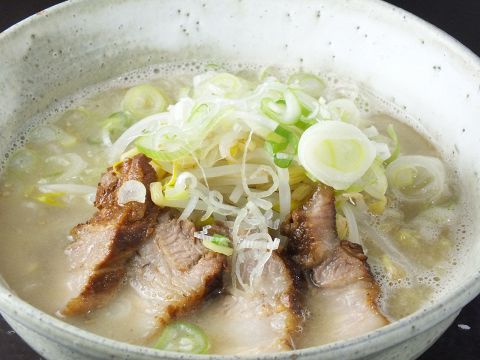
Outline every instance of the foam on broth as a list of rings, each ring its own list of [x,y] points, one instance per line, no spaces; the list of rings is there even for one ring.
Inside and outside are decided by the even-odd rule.
[[[5,159],[2,163],[3,175],[0,187],[0,225],[2,232],[0,243],[0,272],[10,286],[19,296],[47,313],[56,314],[71,294],[68,281],[68,265],[64,250],[70,241],[68,233],[72,227],[86,220],[95,210],[83,197],[73,197],[67,207],[50,206],[36,202],[24,190],[34,186],[38,179],[35,173],[19,176],[7,169]],[[449,289],[456,263],[466,248],[464,241],[469,222],[465,204],[458,203],[455,218],[448,224],[444,242],[426,243],[419,244],[416,250],[420,255],[406,277],[393,278],[386,275],[380,259],[381,253],[373,241],[363,234],[372,270],[381,287],[380,305],[389,317],[397,319],[410,314],[434,301]],[[16,149],[26,146],[40,153],[40,158],[63,151],[51,144],[46,147],[33,143],[35,131],[45,124],[54,123],[72,127],[82,115],[70,110],[80,108],[93,113],[100,120],[117,110],[126,88],[135,84],[148,82],[158,85],[174,99],[181,87],[189,81],[192,76],[214,67],[207,64],[189,62],[154,66],[132,72],[113,80],[89,88],[65,100],[58,106],[37,117],[12,147],[10,157]],[[351,82],[342,80],[328,73],[324,78],[329,83],[329,90],[356,100],[364,115],[371,117],[379,129],[391,123],[395,126],[404,154],[419,154],[440,156],[451,169],[450,161],[421,134],[422,128],[400,110]],[[142,344],[142,321],[149,320],[140,318],[128,296],[128,289],[124,288],[116,299],[104,308],[80,318],[68,318],[64,320],[79,327],[110,338]],[[79,154],[93,171],[79,179],[82,183],[96,186],[101,173],[108,166],[106,157],[100,147],[95,147],[95,130],[91,137],[68,147],[68,151]],[[308,309],[302,332],[294,341],[297,348],[319,345],[318,336],[321,332],[322,321],[328,321],[321,312],[321,299],[316,299],[313,291],[306,296]],[[223,69],[252,78],[261,68],[257,66],[240,64],[220,64]],[[186,315],[187,320],[201,324],[208,335],[208,328],[216,325],[206,317],[198,314]],[[223,353],[227,344],[222,344],[221,339],[212,339],[212,353]],[[203,305],[203,312],[207,313],[215,307],[215,300],[211,300]],[[382,218],[370,225],[376,229],[383,225]],[[459,190],[453,186],[454,198],[459,199]],[[281,71],[274,69],[270,70],[281,74],[288,73],[288,69]],[[452,170],[450,177],[451,182],[455,184]],[[437,230],[433,228],[424,230],[432,233]],[[408,211],[420,212],[414,208]]]

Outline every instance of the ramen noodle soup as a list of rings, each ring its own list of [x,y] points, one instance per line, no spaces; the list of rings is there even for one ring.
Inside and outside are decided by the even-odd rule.
[[[406,116],[359,84],[330,74],[315,74],[283,69],[189,63],[158,66],[137,71],[80,92],[31,122],[30,128],[20,135],[3,166],[0,188],[0,226],[0,273],[21,298],[42,310],[76,326],[108,338],[170,351],[219,354],[255,354],[315,346],[358,336],[387,325],[428,305],[445,290],[463,244],[462,206],[452,167],[446,158]]]

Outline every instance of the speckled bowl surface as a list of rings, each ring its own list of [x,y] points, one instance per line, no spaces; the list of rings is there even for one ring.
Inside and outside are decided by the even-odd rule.
[[[15,137],[28,123],[28,119],[65,96],[85,87],[119,75],[132,69],[174,60],[232,61],[302,67],[306,70],[333,71],[343,76],[352,78],[411,115],[411,121],[431,138],[454,163],[460,178],[463,199],[469,198],[471,219],[478,219],[480,212],[479,151],[480,140],[480,62],[471,52],[446,34],[408,13],[380,1],[368,0],[81,0],[67,2],[33,16],[0,35],[0,154],[2,159]],[[410,316],[364,336],[320,347],[257,357],[264,359],[410,359],[418,356],[441,335],[464,305],[480,292],[480,222],[473,222],[466,235],[468,249],[458,264],[449,290],[432,305]],[[203,357],[162,352],[105,339],[71,326],[34,308],[17,297],[0,278],[0,310],[10,324],[35,350],[48,359],[195,359]]]

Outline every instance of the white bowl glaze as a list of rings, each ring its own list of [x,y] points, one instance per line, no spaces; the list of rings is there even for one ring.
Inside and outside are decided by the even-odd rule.
[[[463,197],[471,199],[470,218],[477,219],[480,212],[480,163],[476,159],[480,141],[480,62],[471,52],[446,34],[406,12],[377,0],[203,0],[80,0],[62,4],[33,16],[0,35],[0,154],[4,154],[15,136],[31,117],[59,99],[89,85],[111,78],[132,69],[173,60],[209,60],[217,63],[228,61],[298,66],[308,69],[331,71],[356,80],[412,115],[412,122],[430,136],[454,162],[460,176]],[[467,236],[471,246],[456,268],[453,288],[432,306],[365,336],[320,347],[260,357],[267,359],[360,359],[408,359],[417,357],[442,334],[462,307],[480,292],[480,242],[476,241],[480,225],[473,224]],[[9,323],[33,348],[48,359],[103,359],[120,358],[149,359],[157,358],[195,359],[200,357],[158,351],[108,340],[73,327],[34,308],[17,297],[6,285],[0,285],[0,310]]]

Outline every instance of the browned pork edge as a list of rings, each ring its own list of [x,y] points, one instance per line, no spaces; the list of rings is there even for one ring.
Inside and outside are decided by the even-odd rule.
[[[97,189],[95,204],[98,210],[86,223],[75,226],[71,231],[74,241],[66,250],[73,271],[84,271],[83,282],[79,286],[78,295],[70,299],[62,311],[63,315],[69,316],[82,314],[103,306],[113,297],[126,274],[126,263],[147,237],[152,233],[160,209],[151,201],[149,185],[157,179],[155,171],[149,163],[150,159],[140,154],[108,170],[102,177]],[[118,205],[117,194],[119,189],[127,180],[136,180],[142,182],[147,190],[145,202],[130,202],[123,205]]]
[[[167,325],[173,320],[179,317],[195,311],[200,304],[207,299],[219,293],[218,291],[223,288],[223,280],[222,276],[225,266],[224,256],[217,253],[210,252],[200,259],[196,266],[204,269],[204,274],[202,280],[202,286],[197,288],[192,291],[180,301],[173,303],[168,306],[163,314],[158,314],[156,317],[159,328]]]
[[[318,185],[307,200],[303,204],[293,211],[291,215],[282,226],[281,230],[284,235],[288,236],[289,240],[284,257],[290,257],[294,263],[293,268],[311,271],[311,277],[314,284],[320,288],[346,287],[358,281],[362,281],[365,285],[367,290],[367,300],[371,309],[388,324],[389,322],[379,309],[377,302],[380,289],[374,278],[361,245],[339,240],[336,228],[335,196],[332,188],[322,185]]]
[[[295,348],[293,339],[301,333],[301,324],[305,314],[304,313],[301,303],[301,290],[305,287],[302,275],[299,270],[299,267],[295,265],[289,257],[275,251],[272,256],[277,256],[283,263],[290,278],[288,289],[286,292],[285,303],[284,305],[289,312],[287,323],[287,333],[289,334],[289,338],[285,340],[287,348],[294,350]]]
[[[158,252],[157,256],[161,256],[167,261],[169,268],[165,273],[174,275],[177,279],[162,279],[163,286],[172,280],[178,284],[182,283],[183,289],[170,289],[171,293],[165,292],[162,297],[172,299],[162,313],[155,314],[159,325],[165,325],[174,318],[189,312],[202,302],[204,298],[215,290],[221,289],[223,285],[223,273],[226,268],[226,256],[208,249],[194,236],[195,226],[190,220],[180,220],[178,211],[170,209],[165,209],[158,219],[158,223],[152,236],[148,241],[154,244]],[[223,234],[229,237],[229,231],[222,224],[215,224],[210,231]],[[193,288],[188,280],[193,276],[198,283]],[[136,257],[137,261],[141,256],[142,250],[150,246],[146,243],[140,250]],[[153,261],[142,267],[139,271],[151,266],[159,266]],[[135,266],[135,260],[130,266]],[[174,292],[181,291],[181,295]],[[149,285],[153,287],[154,283]]]
[[[313,283],[320,288],[338,288],[347,287],[357,282],[363,282],[364,288],[366,292],[366,300],[371,311],[384,321],[384,326],[390,322],[380,310],[377,303],[377,300],[380,294],[380,288],[374,278],[367,261],[367,257],[363,251],[362,246],[348,241],[341,241],[339,246],[330,254],[325,261],[313,269],[311,278]]]
[[[287,247],[287,252],[295,263],[305,269],[310,269],[321,263],[334,248],[338,246],[338,239],[336,231],[335,216],[335,200],[333,192],[331,189],[324,186],[318,186],[307,200],[291,213],[290,217],[282,224],[281,230],[284,235],[288,236],[289,240]]]

